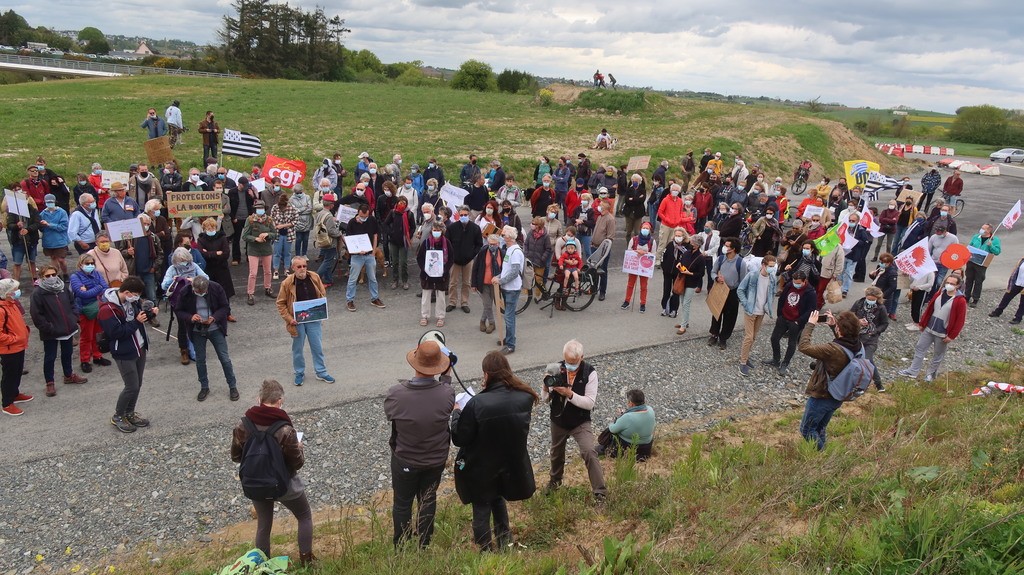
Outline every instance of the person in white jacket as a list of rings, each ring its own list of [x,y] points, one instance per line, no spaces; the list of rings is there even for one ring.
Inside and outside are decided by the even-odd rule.
[[[900,273],[898,279],[905,281],[909,279],[911,314],[912,322],[905,325],[906,330],[916,332],[920,330],[919,324],[921,314],[927,302],[927,295],[931,290],[935,281],[935,271],[920,275],[916,278],[911,278],[905,274]]]
[[[406,197],[408,204],[408,210],[415,214],[416,214],[419,209],[419,195],[413,184],[412,176],[406,176],[401,187],[398,189],[398,198]]]
[[[695,235],[696,240],[699,241],[699,248],[705,259],[705,263],[707,278],[707,289],[710,290],[714,281],[712,274],[711,269],[715,259],[719,253],[721,239],[718,230],[715,229],[715,224],[709,220],[705,223],[703,231]],[[696,293],[700,293],[700,288],[698,288]]]

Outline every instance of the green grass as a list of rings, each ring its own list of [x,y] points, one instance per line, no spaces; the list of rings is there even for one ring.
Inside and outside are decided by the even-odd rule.
[[[555,157],[588,149],[601,128],[608,128],[620,143],[614,152],[592,152],[596,160],[623,164],[633,155],[652,155],[652,170],[663,157],[676,163],[689,148],[699,152],[707,145],[728,155],[738,153],[784,172],[808,154],[819,166],[834,157],[867,155],[884,163],[890,161],[867,147],[853,151],[831,149],[797,128],[807,115],[783,109],[677,99],[646,93],[644,111],[615,113],[576,108],[568,104],[540,106],[531,96],[466,92],[444,88],[270,80],[230,80],[141,76],[132,78],[71,80],[0,86],[0,125],[4,126],[5,147],[0,153],[0,183],[23,179],[25,166],[41,153],[53,169],[70,178],[98,160],[106,169],[125,170],[128,164],[143,159],[144,132],[138,126],[150,105],[162,112],[171,99],[180,99],[188,132],[177,152],[185,168],[201,163],[201,144],[195,129],[205,110],[214,110],[221,128],[239,129],[261,136],[265,153],[304,160],[313,167],[324,157],[340,152],[349,171],[357,154],[365,150],[385,164],[394,152],[402,152],[407,167],[436,155],[449,176],[456,176],[468,153],[477,152],[483,163],[498,157],[521,181],[528,180],[541,153]],[[748,149],[763,131],[779,126],[817,147],[812,150],[759,149],[759,158]],[[249,159],[226,157],[226,166],[243,171],[252,166]],[[640,92],[602,92],[601,98],[636,98]]]
[[[428,551],[392,550],[387,503],[380,499],[359,513],[342,514],[317,527],[315,547],[324,562],[309,573],[400,574],[443,573],[573,574],[750,573],[919,573],[1018,574],[1024,572],[1024,413],[1024,398],[1017,396],[969,397],[971,388],[991,378],[1018,383],[1022,378],[1015,361],[1003,361],[969,375],[952,375],[948,384],[920,385],[897,381],[885,396],[871,394],[839,410],[829,427],[829,444],[823,453],[798,438],[799,410],[737,421],[691,436],[660,436],[655,458],[644,465],[621,460],[605,463],[609,494],[605,507],[594,507],[578,460],[569,466],[571,480],[559,491],[510,504],[517,549],[499,554],[479,555],[471,541],[469,509],[451,495],[441,498],[434,541]],[[121,573],[207,573],[244,552],[245,544],[169,555],[160,567],[117,566]],[[274,541],[277,552],[295,551],[290,529]]]

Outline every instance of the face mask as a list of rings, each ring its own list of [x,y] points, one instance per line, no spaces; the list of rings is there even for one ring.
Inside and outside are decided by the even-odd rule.
[[[436,188],[435,186],[431,185],[426,188],[430,191],[434,191]]]
[[[550,187],[551,183],[546,181],[544,182],[543,183],[543,187],[547,188]]]
[[[494,253],[498,251],[499,247],[498,245],[488,244],[488,248],[491,253]]]
[[[85,186],[87,183],[87,181],[79,180],[78,182],[79,186]]]
[[[105,252],[109,250],[111,244],[108,242],[101,242],[103,243],[98,243],[97,246],[101,251]]]
[[[774,216],[773,214],[767,214],[766,213],[765,218],[770,221],[771,220],[775,217]]]
[[[890,203],[892,204],[889,204],[889,209],[894,209],[898,206],[894,203]]]
[[[864,303],[866,307],[874,307],[877,305],[877,301],[869,300],[866,299]]]
[[[676,197],[678,197],[680,193],[678,190],[671,190],[670,192],[671,196]]]
[[[332,162],[336,165],[341,165],[341,161],[340,159],[336,159]]]
[[[713,228],[707,227],[703,229],[706,234],[711,234],[713,230]]]
[[[255,209],[256,215],[261,216],[265,215],[266,211],[266,210],[262,208]]]
[[[770,266],[766,266],[766,271],[770,274],[774,274],[777,272],[778,266],[774,265]]]
[[[357,217],[357,221],[360,223],[365,223],[368,219],[368,217]]]
[[[13,295],[14,295],[15,300],[16,299],[20,298],[22,293],[21,289],[16,289]]]
[[[946,291],[951,293],[955,291],[956,291],[957,287],[955,284],[947,283],[945,286]]]
[[[679,236],[677,236],[673,238],[673,241],[677,244],[681,244],[683,241],[683,237]]]
[[[139,301],[140,297],[139,295],[135,295],[131,296],[126,296],[126,302],[130,303],[134,303]]]
[[[375,175],[377,173],[377,169],[375,168],[373,168],[368,170],[371,175]]]
[[[566,370],[570,372],[574,372],[578,370],[580,366],[580,364],[578,364],[564,363]]]
[[[226,175],[224,174],[218,174],[217,177],[218,180],[224,180],[226,179]],[[145,172],[142,172],[141,175],[145,175]]]
[[[51,202],[47,201],[49,202],[45,202],[45,204],[47,208],[54,208],[55,206],[55,202]]]
[[[645,237],[650,235],[650,229],[646,228],[642,229],[641,230],[641,235],[645,236]]]
[[[551,212],[549,213],[548,214],[548,218],[552,220],[553,220],[557,217],[557,213]]]
[[[581,204],[581,208],[586,209],[589,207],[589,202],[587,201],[582,201]]]
[[[433,219],[433,213],[431,212],[429,213],[422,213],[422,216],[425,221],[429,221]]]
[[[92,211],[94,206],[94,204],[83,204],[83,208],[88,211]]]
[[[94,264],[87,264],[82,266],[82,269],[85,273],[90,274],[94,272],[96,267]]]
[[[216,230],[211,231],[207,230],[209,231],[205,231],[206,235],[211,237],[216,235]]]
[[[360,197],[364,196],[365,192],[365,190],[363,189],[357,189],[356,191],[356,195]]]
[[[164,170],[163,168],[163,173],[166,174],[171,174],[173,170],[166,168]]]
[[[469,222],[469,216],[467,215],[462,215],[461,217],[460,215],[459,221],[464,224],[470,223]]]
[[[402,166],[402,160],[400,159],[396,161],[396,164],[400,166],[401,164]]]
[[[442,232],[438,231],[434,230],[436,231],[432,231],[431,234],[434,239],[438,239],[442,236]]]
[[[684,200],[684,205],[686,206],[690,206],[692,205],[692,201],[690,200]]]
[[[492,215],[493,213],[493,208],[486,208],[485,211],[487,215]]]
[[[385,194],[386,197],[390,198],[393,196],[392,192],[388,191],[386,191]]]
[[[793,287],[796,289],[800,289],[803,287],[803,283],[794,281],[793,283]]]
[[[144,232],[148,232],[151,226],[147,225],[145,225],[143,226]]]
[[[194,183],[198,183],[200,180],[200,179],[199,175],[194,175],[190,176],[190,181]]]
[[[634,188],[638,188],[639,184],[638,182],[632,182],[632,187]]]
[[[97,169],[92,171],[92,174],[96,175],[100,175],[102,174],[102,170],[101,169]]]
[[[941,210],[940,213],[942,217],[947,217],[949,212],[945,210]]]
[[[731,209],[729,214],[736,215],[739,213],[737,209]]]

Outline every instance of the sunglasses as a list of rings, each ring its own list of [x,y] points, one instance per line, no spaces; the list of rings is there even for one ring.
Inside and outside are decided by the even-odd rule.
[[[293,267],[296,269],[305,269],[309,266],[305,265],[294,265]]]
[[[56,273],[53,273],[49,274],[45,274],[44,273],[43,278],[48,278],[57,277],[57,275]]]

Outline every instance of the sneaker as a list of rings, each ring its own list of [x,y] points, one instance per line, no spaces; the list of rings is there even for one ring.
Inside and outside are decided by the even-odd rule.
[[[910,378],[912,379],[916,379],[917,375],[917,374],[912,372],[908,369],[903,369],[898,372],[898,375],[904,377]]]
[[[92,367],[91,363],[87,362],[81,362],[80,364],[80,368],[83,373],[91,373],[92,369]]]
[[[678,311],[670,311],[669,315],[668,317],[672,318],[676,318],[677,316]]]
[[[1002,312],[997,310],[994,310],[987,315],[990,317],[995,318],[1000,317],[1000,316]]]
[[[294,381],[294,385],[297,386],[302,386],[303,384],[304,378],[304,374],[302,373],[296,373],[295,376]]]
[[[594,495],[595,505],[601,506],[605,504],[607,499],[606,495],[603,493],[595,493]]]
[[[934,381],[936,377],[936,374],[932,373],[930,373],[925,376],[924,380],[926,383],[930,383]]]
[[[723,351],[727,349],[727,341],[725,340],[719,340],[718,345],[719,350],[723,350]]]
[[[747,377],[750,375],[750,367],[746,364],[741,364],[739,367],[739,371],[742,376]]]
[[[408,282],[404,282],[402,286],[403,291],[404,290],[408,290],[410,289],[410,285]]]
[[[624,301],[620,308],[624,310],[628,309],[630,305],[629,302],[630,301]]]
[[[1022,319],[1020,318],[1015,318],[1011,320],[1010,319],[1009,324],[1014,325],[1020,324],[1022,321]]]
[[[14,398],[13,403],[17,404],[20,403],[26,403],[31,402],[34,398],[33,396],[21,393],[20,393]]]
[[[110,423],[123,433],[132,433],[136,431],[136,426],[123,417],[115,415],[111,418]]]
[[[93,363],[100,366],[108,366],[113,365],[111,361],[102,357],[101,357],[93,359]]]
[[[500,351],[503,355],[509,355],[515,352],[515,348],[506,345],[501,348]]]
[[[265,288],[264,293],[267,297],[273,298],[275,297],[270,288]]]
[[[972,301],[968,304],[970,308],[976,308],[977,306],[977,301]]]
[[[781,376],[786,376],[788,373],[788,363],[783,363],[779,365],[778,370],[778,374]]]
[[[254,295],[255,294],[247,294],[247,304],[251,306],[255,304]]]
[[[604,301],[606,298],[606,294],[602,293],[599,293],[598,300],[600,301]]]
[[[919,331],[919,328],[918,324],[912,322],[905,325],[905,329],[910,332]]]
[[[12,403],[11,405],[2,408],[3,413],[9,415],[14,416],[18,416],[23,415],[24,411]]]
[[[200,388],[202,389],[198,392],[197,399],[200,402],[205,401],[209,394],[209,389],[207,388]]]
[[[390,283],[390,289],[395,290],[397,290],[399,285],[397,281]]]
[[[240,399],[240,395],[237,389],[238,388],[230,388],[229,391],[229,397],[230,401],[237,401]]]
[[[748,367],[754,370],[755,366],[751,360],[749,358],[746,363],[747,367]]]
[[[336,382],[335,378],[328,374],[317,374],[316,377],[317,380],[325,382],[329,384],[332,384]]]
[[[142,428],[149,427],[150,422],[139,414],[135,412],[129,412],[124,418],[133,425],[138,428]]]
[[[346,305],[346,307],[350,312],[354,312],[356,311],[356,307],[354,303],[354,301],[348,301]]]
[[[660,314],[661,317],[667,317],[669,312],[667,308],[665,309],[663,309]]]
[[[88,379],[73,373],[72,375],[64,377],[64,384],[83,384],[87,383]]]
[[[280,279],[279,272],[275,271],[273,273],[272,279],[274,280],[278,280]]]
[[[879,394],[884,393],[887,391],[884,385],[880,384],[877,384],[877,391]]]
[[[383,309],[386,307],[384,303],[378,298],[379,299],[375,299],[370,302],[373,306],[378,308]],[[469,308],[464,307],[464,311]]]
[[[896,320],[897,318],[896,314],[889,314],[888,316],[890,320]]]
[[[455,310],[456,306],[452,304],[448,304],[450,305],[446,306],[446,313],[449,313]]]

